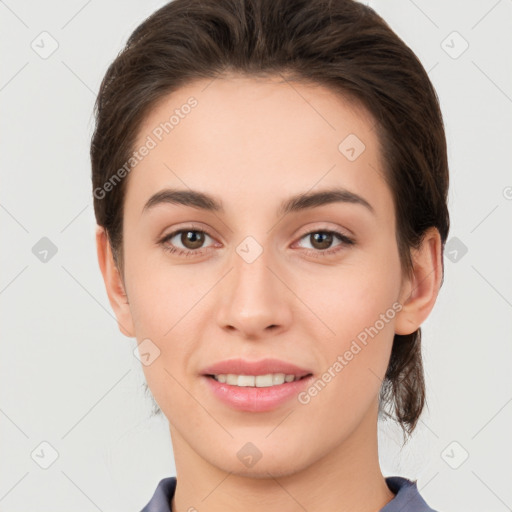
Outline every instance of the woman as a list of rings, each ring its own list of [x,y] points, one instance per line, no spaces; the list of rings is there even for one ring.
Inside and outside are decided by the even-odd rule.
[[[290,510],[341,511],[432,511],[419,493],[416,483],[403,477],[384,477],[379,467],[377,435],[378,417],[391,416],[410,437],[426,404],[419,329],[433,308],[443,277],[442,252],[449,228],[447,203],[448,175],[445,134],[436,93],[416,56],[371,8],[353,1],[215,0],[176,0],[160,8],[134,31],[126,46],[107,71],[96,102],[96,126],[91,145],[92,174],[99,264],[121,332],[136,339],[148,386],[169,424],[178,477],[163,478],[144,511]]]

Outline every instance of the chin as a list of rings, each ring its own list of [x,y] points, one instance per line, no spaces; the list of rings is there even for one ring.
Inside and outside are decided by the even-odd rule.
[[[215,464],[220,469],[228,473],[242,477],[257,479],[266,479],[274,477],[276,478],[290,476],[302,470],[302,460],[299,467],[293,456],[284,456],[284,460],[280,460],[273,454],[266,459],[263,457],[251,467],[244,467],[243,463],[237,461],[233,464],[228,465],[221,463],[225,461],[216,461],[222,464]]]
[[[255,479],[261,479],[278,478],[290,476],[300,471],[300,468],[293,466],[274,464],[262,465],[258,465],[250,469],[232,468],[230,471],[227,467],[226,470],[237,476]]]

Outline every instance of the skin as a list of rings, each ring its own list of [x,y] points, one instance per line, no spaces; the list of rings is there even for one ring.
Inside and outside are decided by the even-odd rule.
[[[139,341],[149,338],[161,352],[149,366],[143,366],[148,385],[169,423],[179,484],[172,503],[173,511],[187,511],[191,507],[205,511],[376,511],[394,498],[379,467],[377,435],[378,396],[389,360],[394,335],[415,332],[434,306],[441,282],[441,243],[437,229],[429,229],[419,250],[413,252],[414,270],[409,278],[402,272],[396,241],[394,209],[391,192],[386,182],[373,120],[365,110],[324,87],[286,82],[276,78],[252,78],[226,75],[213,81],[198,81],[168,95],[142,123],[136,146],[140,147],[155,128],[193,95],[199,103],[129,174],[124,209],[124,279],[114,263],[111,250],[102,228],[97,229],[98,258],[108,295],[122,333]],[[212,363],[236,357],[254,360],[272,356],[311,370],[319,378],[350,347],[351,341],[397,302],[403,307],[353,359],[306,405],[293,399],[273,411],[258,413],[238,411],[223,404],[210,392],[199,372]],[[360,204],[338,202],[278,216],[280,202],[295,194],[339,185],[363,197],[373,207],[374,213]],[[142,213],[144,204],[155,193],[166,187],[198,190],[220,198],[225,213],[216,213],[177,204],[161,204]],[[202,254],[187,257],[165,251],[159,240],[176,230],[190,228],[206,230]],[[350,161],[337,149],[341,141],[352,132],[367,146],[355,161]],[[235,250],[250,235],[263,247],[263,254],[249,264]],[[334,229],[354,239],[356,244],[346,245],[335,236],[324,248],[307,233]],[[241,463],[236,453],[249,441],[263,454],[260,460],[250,468]],[[177,235],[165,243],[181,249],[199,247]],[[327,256],[318,256],[326,250],[336,251]]]

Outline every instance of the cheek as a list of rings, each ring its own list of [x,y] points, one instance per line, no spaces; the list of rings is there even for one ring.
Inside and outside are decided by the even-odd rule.
[[[207,293],[209,286],[203,277],[200,281],[198,277],[199,273],[193,269],[193,265],[172,265],[166,261],[159,249],[151,252],[127,252],[126,266],[128,278],[130,307],[137,335],[148,337],[153,336],[157,339],[170,337],[175,329],[179,328],[182,320],[195,313],[194,305]]]
[[[386,257],[382,257],[382,251],[378,257],[359,258],[357,264],[342,266],[336,271],[332,267],[330,275],[321,276],[317,274],[304,291],[311,309],[317,312],[323,324],[329,327],[326,336],[315,336],[319,344],[324,370],[336,376],[332,379],[329,374],[324,374],[324,381],[332,381],[334,385],[328,384],[329,390],[322,398],[328,407],[329,401],[365,407],[378,391],[387,368],[393,342],[395,317],[399,306],[397,300],[400,288],[400,267],[397,253],[391,253]]]
[[[377,261],[375,265],[365,264],[348,266],[340,265],[338,269],[331,267],[330,272],[321,274],[317,272],[308,277],[304,277],[301,287],[301,296],[322,323],[329,330],[322,330],[331,341],[352,339],[366,328],[375,324],[384,315],[388,313],[385,320],[390,320],[386,325],[393,324],[394,313],[393,306],[398,297],[400,288],[400,280],[399,265],[380,266]]]
[[[214,271],[200,270],[194,265],[181,265],[171,264],[160,251],[153,251],[154,254],[133,250],[126,259],[126,264],[130,309],[138,342],[148,338],[159,348],[160,354],[158,361],[159,365],[152,365],[145,368],[149,374],[167,370],[176,376],[186,374],[187,366],[184,362],[193,362],[198,349],[197,345],[200,341],[199,333],[205,332],[206,324],[212,317],[205,312],[209,307],[214,294],[209,293],[219,278]]]
[[[211,286],[205,280],[194,282],[194,275],[183,266],[173,268],[161,262],[157,264],[146,259],[138,261],[132,260],[132,270],[130,308],[138,342],[149,338],[156,348],[158,356],[151,364],[142,366],[147,383],[156,401],[167,417],[176,417],[175,412],[185,410],[190,407],[190,397],[181,386],[190,378],[190,368],[194,362],[199,349],[197,332],[202,332],[204,315],[202,298]]]
[[[322,372],[307,393],[311,402],[312,412],[322,418],[322,424],[331,426],[333,432],[346,433],[352,430],[361,419],[378,395],[386,372],[391,352],[394,334],[394,318],[397,311],[393,308],[394,300],[394,282],[381,283],[383,287],[377,288],[373,279],[349,278],[345,276],[344,286],[331,287],[328,294],[317,295],[317,305],[321,305],[322,319],[336,334],[328,337],[317,337],[322,366]],[[327,301],[327,295],[333,299]]]

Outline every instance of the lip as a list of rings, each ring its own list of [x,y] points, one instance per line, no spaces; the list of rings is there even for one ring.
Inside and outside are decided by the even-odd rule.
[[[267,358],[255,361],[244,360],[239,358],[222,361],[214,364],[202,370],[200,374],[205,375],[234,374],[239,375],[265,375],[271,373],[283,373],[287,375],[293,374],[297,377],[303,377],[314,372],[312,371],[279,359]]]
[[[240,411],[251,412],[264,412],[271,411],[278,408],[295,397],[309,385],[315,377],[312,375],[292,382],[274,386],[266,387],[241,387],[218,382],[214,378],[207,375],[200,376],[215,397],[220,400],[223,404]]]
[[[314,377],[312,371],[282,360],[270,358],[253,361],[238,358],[218,362],[202,370],[201,375],[208,388],[216,398],[229,407],[246,412],[262,412],[274,410],[298,395],[303,389],[309,385]],[[272,373],[283,373],[288,376],[292,374],[301,379],[292,382],[266,387],[241,387],[218,382],[210,376],[222,374],[249,375],[265,375]]]

